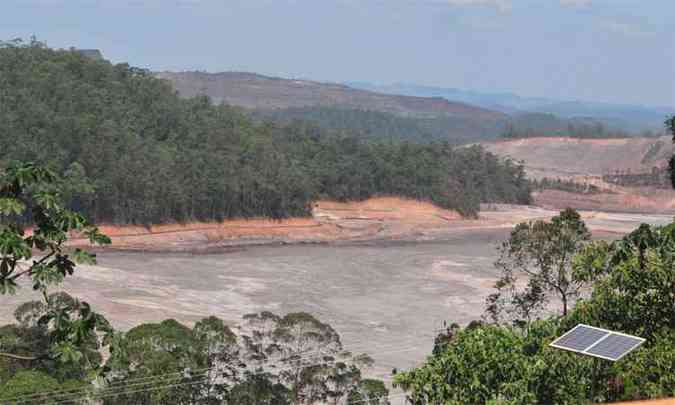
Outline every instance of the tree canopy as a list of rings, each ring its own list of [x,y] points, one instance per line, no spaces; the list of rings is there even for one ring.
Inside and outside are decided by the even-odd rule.
[[[487,311],[493,320],[500,321],[505,317],[517,320],[529,321],[543,311],[552,296],[560,301],[562,315],[567,315],[569,305],[578,297],[581,290],[590,281],[585,277],[580,277],[572,269],[573,256],[590,240],[591,235],[577,211],[567,208],[549,221],[539,220],[518,224],[511,233],[509,239],[499,247],[500,256],[495,265],[502,274],[495,286],[497,292],[488,297]],[[525,284],[523,288],[518,285]]]
[[[49,403],[99,401],[104,404],[157,404],[280,405],[326,403],[388,405],[389,392],[382,381],[364,378],[361,373],[372,365],[372,360],[364,354],[352,354],[343,348],[338,334],[331,326],[306,313],[293,313],[283,316],[265,312],[244,316],[241,325],[241,333],[236,334],[220,319],[212,316],[199,321],[191,328],[172,319],[138,325],[125,333],[117,332],[108,347],[110,354],[105,361],[98,379],[88,374],[69,373],[65,365],[60,363],[53,367],[22,363],[10,369],[0,362],[0,402],[15,400],[45,400]],[[0,327],[0,343],[8,337],[8,329],[21,333],[31,330],[26,324]]]

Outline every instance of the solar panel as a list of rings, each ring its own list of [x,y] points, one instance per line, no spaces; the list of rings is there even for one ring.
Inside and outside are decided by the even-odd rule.
[[[586,350],[585,353],[594,356],[614,361],[618,360],[636,348],[644,342],[644,339],[632,336],[620,334],[614,332],[605,338],[599,341],[594,345]]]
[[[608,335],[610,332],[600,329],[580,324],[553,342],[551,346],[567,350],[578,352],[582,352],[602,338]]]
[[[579,324],[550,344],[553,347],[614,361],[618,360],[636,348],[646,340],[641,338],[607,330],[586,325]]]

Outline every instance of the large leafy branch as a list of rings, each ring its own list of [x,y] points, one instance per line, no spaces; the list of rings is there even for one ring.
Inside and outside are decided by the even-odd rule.
[[[73,250],[67,248],[66,243],[71,234],[84,235],[92,245],[105,245],[110,243],[110,239],[102,233],[82,215],[66,208],[61,201],[59,190],[63,188],[63,183],[50,169],[32,164],[14,162],[0,172],[0,294],[13,294],[25,284],[31,285],[33,290],[40,293],[48,309],[38,320],[38,325],[49,330],[52,345],[49,352],[26,355],[3,353],[0,346],[0,356],[23,360],[37,360],[48,357],[57,358],[63,361],[77,361],[83,354],[78,348],[96,332],[111,332],[110,326],[102,316],[92,311],[87,303],[74,300],[66,305],[55,305],[47,291],[74,273],[77,264],[95,264],[96,258],[94,254],[78,248]]]

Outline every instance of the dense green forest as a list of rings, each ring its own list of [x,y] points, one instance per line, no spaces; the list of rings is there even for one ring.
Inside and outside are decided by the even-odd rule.
[[[507,139],[514,139],[540,137],[567,137],[587,139],[628,138],[633,136],[625,131],[617,129],[610,129],[600,122],[592,119],[561,119],[552,114],[534,113],[517,114],[501,134],[501,137]],[[652,137],[663,135],[647,131],[642,133],[641,136]]]
[[[418,118],[406,117],[384,112],[346,108],[318,106],[316,107],[308,107],[281,109],[262,111],[254,111],[253,116],[259,119],[290,123],[297,120],[312,122],[322,127],[357,134],[361,137],[377,140],[414,140],[421,143],[426,143],[434,141],[440,141],[448,139],[447,134],[436,134],[423,128]]]
[[[323,128],[345,131],[356,134],[363,138],[378,140],[405,140],[419,143],[448,142],[453,145],[460,145],[482,141],[490,141],[501,138],[512,139],[539,137],[571,137],[584,139],[625,138],[635,136],[621,130],[609,129],[600,122],[590,118],[581,118],[563,119],[552,114],[536,113],[518,113],[506,119],[479,123],[456,117],[440,116],[422,118],[401,116],[390,113],[339,107],[324,107],[318,106],[260,111],[256,111],[252,115],[257,118],[270,119],[281,122],[290,122],[294,120],[303,120],[315,123]],[[653,137],[663,135],[662,133],[644,132],[640,136]]]
[[[500,160],[478,147],[454,150],[448,143],[419,144],[402,142],[396,139],[364,139],[359,133],[322,129],[317,125],[297,121],[277,123],[252,120],[238,109],[214,104],[205,96],[181,100],[167,82],[155,78],[147,71],[121,64],[87,58],[75,51],[53,50],[38,42],[10,41],[0,45],[0,163],[4,168],[11,160],[34,161],[47,165],[68,180],[64,193],[69,206],[82,211],[95,222],[142,224],[194,220],[210,221],[236,217],[263,217],[278,218],[308,215],[312,201],[320,197],[343,200],[364,199],[374,195],[396,195],[432,201],[440,206],[456,209],[465,215],[475,215],[481,202],[529,203],[529,186],[520,163]]]
[[[371,140],[390,140],[409,141],[417,143],[447,142],[453,145],[459,145],[476,142],[482,140],[494,140],[497,134],[501,133],[506,126],[506,122],[491,120],[485,122],[469,120],[465,118],[445,116],[432,116],[423,118],[403,116],[385,112],[341,107],[314,106],[294,108],[258,111],[254,111],[253,116],[264,119],[272,119],[279,122],[290,122],[294,120],[300,120],[312,122],[323,128],[349,132]]]

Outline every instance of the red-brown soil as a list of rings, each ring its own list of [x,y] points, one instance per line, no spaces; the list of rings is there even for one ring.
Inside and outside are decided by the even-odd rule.
[[[654,167],[664,167],[673,154],[673,145],[669,137],[655,138],[593,139],[559,138],[534,138],[494,142],[483,144],[488,150],[502,157],[510,157],[518,161],[523,161],[528,177],[538,179],[544,178],[570,180],[582,184],[590,184],[600,189],[602,193],[590,194],[574,193],[556,190],[545,190],[534,195],[534,204],[547,209],[561,209],[567,207],[584,210],[593,210],[617,212],[675,214],[675,191],[668,189],[658,189],[654,187],[622,187],[603,181],[603,175],[613,173],[619,170],[623,172],[642,173],[650,172]]]
[[[500,156],[508,156],[519,161],[524,161],[528,175],[534,178],[568,178],[574,176],[600,176],[613,172],[618,169],[634,172],[648,172],[654,167],[663,167],[674,151],[671,139],[666,137],[656,138],[594,139],[561,138],[545,137],[492,142],[487,142],[483,144],[488,150]]]
[[[190,250],[199,249],[206,250],[226,246],[276,243],[316,243],[337,241],[385,238],[399,238],[417,234],[422,232],[446,227],[451,223],[460,223],[464,222],[459,214],[453,211],[445,210],[426,202],[390,197],[379,197],[360,202],[348,202],[320,201],[315,203],[312,217],[284,219],[279,221],[258,218],[250,219],[227,220],[220,223],[197,223],[154,225],[149,227],[128,225],[124,226],[104,225],[100,226],[102,232],[110,236],[113,242],[112,247],[118,249],[151,250]],[[86,240],[75,238],[71,243],[75,245],[85,244]]]
[[[510,228],[520,222],[537,219],[548,219],[568,204],[575,205],[575,193],[537,194],[538,201],[547,208],[531,206],[498,205],[482,205],[479,217],[474,219],[463,218],[456,212],[440,208],[427,202],[391,197],[375,198],[360,202],[319,201],[315,203],[312,217],[275,221],[264,219],[248,219],[230,220],[219,223],[198,223],[155,225],[150,227],[101,225],[101,230],[112,238],[112,249],[128,250],[206,253],[233,249],[245,245],[272,244],[331,243],[357,241],[392,240],[419,241],[439,239],[469,231],[484,229]],[[597,201],[595,205],[582,201],[588,207],[580,213],[591,229],[598,235],[617,235],[629,232],[647,216],[625,214],[608,214],[597,210],[596,206],[607,206],[603,201]],[[70,243],[75,246],[86,245],[88,240],[75,238]],[[669,217],[662,216],[658,221],[667,222]],[[639,214],[641,209],[636,209],[635,213]]]

